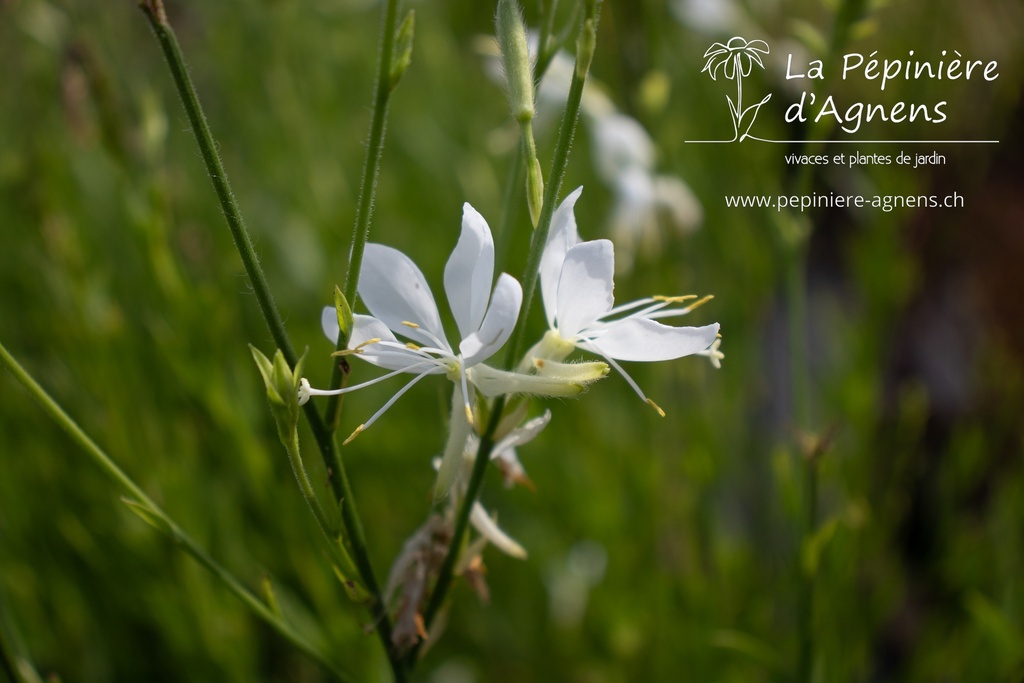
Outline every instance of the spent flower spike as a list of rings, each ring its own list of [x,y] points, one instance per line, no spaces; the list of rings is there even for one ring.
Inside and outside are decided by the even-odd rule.
[[[562,367],[561,362],[576,348],[599,355],[620,373],[640,397],[664,416],[663,411],[645,394],[617,361],[665,361],[703,352],[715,342],[719,329],[718,323],[697,327],[675,327],[662,324],[659,319],[684,315],[711,298],[707,296],[678,309],[672,306],[698,297],[648,297],[615,307],[613,294],[614,250],[610,240],[579,241],[573,208],[583,188],[579,188],[568,196],[556,210],[540,266],[540,284],[549,330],[527,355],[522,370],[530,363],[536,368],[554,372],[549,366]]]

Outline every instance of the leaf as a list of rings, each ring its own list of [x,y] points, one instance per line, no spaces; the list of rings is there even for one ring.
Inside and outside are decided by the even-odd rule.
[[[995,647],[997,653],[1004,660],[1000,663],[1004,666],[1010,666],[1024,655],[1024,636],[1000,608],[981,592],[974,590],[965,597],[965,607],[975,625]]]
[[[335,306],[341,337],[346,342],[343,346],[347,347],[347,342],[351,335],[353,327],[353,315],[351,307],[345,296],[339,288],[335,285],[334,299],[335,297]]]
[[[153,510],[147,505],[130,498],[122,496],[121,501],[133,512],[146,523],[169,537],[175,537],[171,527],[163,515]]]
[[[740,631],[728,629],[722,629],[714,633],[711,640],[713,646],[738,652],[745,655],[769,669],[775,671],[784,671],[786,667],[782,655],[771,645],[748,634]]]
[[[332,563],[332,567],[335,574],[350,600],[359,604],[367,604],[370,600],[370,595],[360,583],[347,577],[340,567]]]
[[[816,575],[819,567],[821,558],[827,545],[834,536],[839,524],[839,519],[833,517],[820,526],[811,536],[805,539],[802,550],[802,567],[806,576],[811,577]]]
[[[261,587],[263,592],[265,601],[268,607],[274,615],[280,619],[282,616],[281,610],[269,576],[264,576]]]

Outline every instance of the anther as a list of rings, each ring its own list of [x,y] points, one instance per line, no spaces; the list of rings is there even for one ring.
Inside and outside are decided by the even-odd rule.
[[[364,424],[360,424],[353,432],[353,433],[344,440],[342,444],[344,446],[346,446],[352,441],[363,431],[365,426]]]
[[[647,397],[646,402],[648,404],[658,412],[661,417],[665,417],[666,413],[651,399]]]
[[[695,309],[713,299],[715,295],[708,295],[690,305],[685,309],[685,313],[691,312]]]
[[[346,349],[333,352],[331,355],[335,357],[344,356],[363,353],[365,347],[371,344],[377,343],[382,341],[382,338],[376,337],[377,338],[372,338],[361,343],[352,349]]]

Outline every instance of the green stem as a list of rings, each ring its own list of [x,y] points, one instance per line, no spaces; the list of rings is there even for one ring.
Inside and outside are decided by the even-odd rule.
[[[523,291],[523,306],[505,358],[505,369],[513,369],[521,353],[525,337],[527,319],[538,281],[540,260],[549,234],[552,216],[555,209],[567,165],[580,108],[585,78],[581,78],[574,70],[567,101],[555,146],[552,167],[545,184],[544,200],[538,225],[533,233],[527,263],[522,277]]]
[[[293,428],[288,436],[282,434],[282,442],[285,447],[298,486],[324,536],[331,545],[337,543],[338,534],[334,523],[328,519],[317,497],[304,466],[301,455],[297,428]]]
[[[0,362],[32,396],[55,422],[68,433],[74,442],[83,449],[93,462],[129,496],[131,509],[146,512],[145,518],[167,534],[174,543],[206,569],[260,618],[287,640],[342,681],[352,680],[335,666],[325,654],[319,651],[218,563],[166,514],[67,414],[23,368],[0,342]]]
[[[787,256],[786,279],[789,321],[790,363],[794,423],[799,433],[811,432],[811,396],[807,349],[807,301],[805,275],[805,252],[802,236],[796,236],[790,247],[790,252]],[[808,574],[801,560],[804,548],[815,532],[817,524],[817,486],[818,470],[816,460],[809,455],[801,459],[803,466],[803,514],[801,522],[801,542],[798,554],[799,588],[797,599],[798,635],[797,682],[808,683],[812,680],[814,650],[813,629],[815,576]]]
[[[140,4],[161,46],[194,132],[204,161],[266,322],[274,340],[290,366],[294,367],[298,359],[277,309],[231,190],[208,125],[185,65],[183,56],[172,27],[168,23],[161,0],[143,0]],[[364,532],[344,466],[333,439],[333,432],[325,425],[313,402],[306,402],[304,412],[323,459],[334,498],[341,506],[341,514],[354,559],[362,580],[374,601],[370,608],[377,631],[391,662],[391,627],[367,550]],[[396,669],[396,680],[402,679]]]
[[[349,264],[343,289],[343,293],[353,311],[357,303],[359,277],[366,243],[368,238],[384,144],[390,96],[394,88],[390,76],[392,65],[398,13],[398,0],[388,0],[382,22],[379,56],[376,75],[375,94],[369,134],[351,242]],[[336,429],[340,418],[341,395],[329,396],[323,417],[332,431]],[[334,363],[329,389],[335,390],[340,387],[345,376],[341,363]],[[348,339],[344,331],[338,337],[337,350],[347,349]]]
[[[516,365],[525,336],[526,322],[539,275],[539,265],[567,164],[582,99],[583,87],[587,71],[583,68],[575,68],[555,147],[551,171],[545,188],[544,201],[538,225],[534,231],[527,263],[522,280],[524,287],[523,306],[505,358],[504,368],[511,369]],[[455,568],[473,505],[479,497],[486,470],[494,444],[494,437],[506,403],[506,398],[503,394],[495,400],[485,432],[481,437],[466,492],[458,511],[452,539],[424,614],[424,621],[428,631],[443,603],[451,586]],[[590,30],[595,30],[598,18],[598,3],[590,2],[583,22],[591,21]],[[419,649],[418,645],[405,658],[410,668],[414,666]]]

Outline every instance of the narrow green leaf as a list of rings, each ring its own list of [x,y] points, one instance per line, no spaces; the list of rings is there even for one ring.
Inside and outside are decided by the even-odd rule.
[[[149,525],[168,536],[173,537],[174,535],[170,526],[167,521],[163,516],[146,505],[128,497],[122,495],[121,500],[128,508]]]

